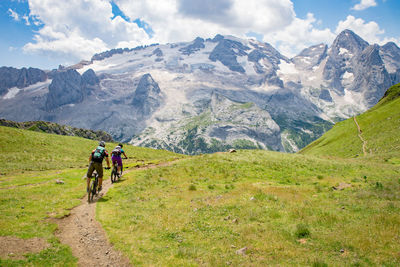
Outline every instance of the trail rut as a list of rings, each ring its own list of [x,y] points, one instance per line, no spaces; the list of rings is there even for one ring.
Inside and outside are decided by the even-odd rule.
[[[362,131],[359,125],[355,116],[354,115],[353,119],[357,127],[358,131],[358,136],[362,142],[363,143],[362,148],[364,156],[367,155],[367,142],[362,136]]]

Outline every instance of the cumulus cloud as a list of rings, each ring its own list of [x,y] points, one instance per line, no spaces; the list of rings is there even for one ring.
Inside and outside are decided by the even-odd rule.
[[[382,35],[384,32],[384,30],[380,29],[379,25],[375,22],[374,21],[366,22],[362,19],[360,18],[356,18],[353,16],[349,15],[344,21],[339,21],[338,25],[335,32],[337,34],[346,29],[349,29],[353,31],[361,37],[367,41],[371,43],[379,43],[380,41],[379,35]]]
[[[295,55],[300,51],[305,48],[319,43],[324,43],[329,44],[334,40],[335,36],[329,28],[323,29],[319,29],[315,28],[314,24],[318,22],[312,13],[308,13],[306,19],[295,18],[290,25],[289,25],[282,30],[268,34],[264,36],[264,41],[271,43],[275,47],[283,54],[287,56],[291,57]]]
[[[355,5],[352,9],[354,10],[361,11],[359,10],[364,10],[370,7],[376,6],[377,4],[375,0],[361,0],[361,2]]]
[[[14,10],[10,9],[8,9],[8,13],[15,21],[19,21],[20,19],[19,15]]]
[[[366,22],[349,15],[346,20],[339,22],[335,33],[326,28],[322,30],[318,27],[320,23],[311,13],[305,18],[300,18],[295,15],[292,0],[162,0],[112,0],[126,17],[114,16],[110,0],[71,0],[67,1],[51,0],[29,0],[30,14],[29,18],[32,24],[42,26],[36,33],[33,41],[23,46],[26,53],[37,52],[67,55],[75,60],[88,59],[95,53],[114,48],[133,47],[144,44],[189,41],[198,36],[208,38],[219,34],[246,37],[250,32],[255,36],[263,37],[264,41],[270,43],[286,56],[293,56],[308,46],[320,43],[330,44],[338,32],[347,28],[351,29],[371,43],[385,40],[379,37],[384,33],[375,22]],[[152,31],[151,38],[143,29],[133,22],[138,19],[145,25],[150,25]],[[359,5],[368,6],[374,1],[363,1]]]
[[[40,22],[43,26],[34,37],[34,42],[29,43],[24,46],[24,51],[28,53],[37,52],[50,53],[58,55],[68,55],[77,60],[90,58],[95,53],[103,51],[112,48],[117,47],[120,42],[130,42],[137,45],[141,44],[149,39],[144,30],[138,27],[136,23],[126,21],[118,16],[113,19],[112,6],[108,0],[72,0],[68,1],[50,0],[29,0],[30,16],[35,23]]]

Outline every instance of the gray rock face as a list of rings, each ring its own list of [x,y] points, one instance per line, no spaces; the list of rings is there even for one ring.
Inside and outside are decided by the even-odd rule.
[[[385,92],[392,84],[390,76],[386,69],[384,68],[384,64],[379,54],[379,45],[371,45],[364,49],[360,55],[356,59],[357,63],[354,68],[354,75],[355,77],[354,82],[350,90],[357,92],[365,91],[365,99],[369,105],[373,105],[381,99]],[[369,87],[375,88],[373,90],[365,90]]]
[[[388,43],[384,45],[385,46],[380,47],[379,52],[382,59],[385,64],[387,71],[391,74],[398,72],[400,69],[400,49],[395,43],[391,42]]]
[[[68,70],[66,71],[58,72],[54,77],[49,87],[49,91],[45,105],[45,109],[49,111],[66,104],[73,104],[82,102],[85,94],[82,84],[82,79],[80,74],[75,70]]]
[[[138,113],[142,116],[149,116],[162,105],[163,99],[160,88],[156,82],[155,82],[150,74],[144,74],[141,78],[135,92],[133,97],[132,104],[136,109]]]
[[[310,70],[311,69],[315,66],[319,65],[324,58],[326,58],[327,54],[327,49],[328,49],[327,45],[323,44],[319,44],[319,45],[312,46],[303,50],[301,53],[293,58],[292,61],[296,66],[297,68]]]
[[[241,73],[245,72],[244,68],[237,62],[237,56],[242,56],[247,55],[246,51],[250,49],[239,42],[227,39],[221,39],[218,44],[211,53],[209,57],[210,61],[219,61],[231,70]],[[217,37],[213,39],[215,40],[217,38]]]
[[[205,47],[204,43],[204,39],[199,37],[197,37],[191,44],[183,48],[179,49],[180,52],[185,55],[189,55],[194,53],[200,50]]]
[[[55,70],[47,74],[54,80],[30,86],[26,89],[12,88],[0,97],[0,116],[12,120],[20,121],[35,120],[45,120],[93,130],[104,130],[110,133],[115,140],[130,141],[136,145],[167,149],[182,153],[195,154],[207,152],[225,151],[230,148],[261,148],[291,152],[297,151],[320,136],[337,121],[362,112],[376,103],[386,89],[395,82],[400,82],[399,48],[391,43],[381,47],[367,43],[351,31],[343,31],[329,48],[324,43],[306,49],[291,60],[282,55],[269,44],[227,36],[218,35],[212,39],[197,39],[192,42],[160,45],[143,46],[131,49],[120,49],[108,51],[94,56],[94,60],[102,62],[87,62]]]
[[[344,93],[344,88],[341,81],[342,76],[347,70],[350,74],[352,71],[351,63],[354,56],[360,55],[361,53],[369,44],[353,32],[349,30],[345,30],[339,34],[333,43],[328,54],[328,59],[325,66],[323,73],[324,79],[328,81],[329,86],[335,89],[337,93],[342,94]]]
[[[39,69],[35,68],[26,68],[18,69],[10,67],[0,67],[0,96],[5,94],[11,87],[23,88],[38,82],[43,82],[47,80],[47,76],[45,72]]]

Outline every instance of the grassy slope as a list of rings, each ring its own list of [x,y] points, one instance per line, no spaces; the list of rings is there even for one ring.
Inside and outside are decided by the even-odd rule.
[[[399,134],[400,126],[400,83],[390,88],[384,98],[373,108],[361,115],[356,117],[362,131],[362,136],[367,142],[368,157],[381,158],[385,160],[400,161],[400,138]],[[301,151],[302,154],[317,155],[328,155],[344,157],[354,157],[363,155],[362,147],[362,143],[358,136],[358,132],[355,124],[353,118],[337,123],[334,127],[320,138],[312,143]]]
[[[10,260],[0,259],[0,266],[66,266],[75,265],[76,261],[69,248],[59,243],[54,234],[56,226],[49,218],[61,217],[69,213],[71,208],[79,204],[81,199],[85,193],[85,182],[81,178],[85,175],[90,151],[96,146],[98,142],[76,137],[62,136],[4,127],[0,127],[0,158],[2,163],[0,167],[0,236],[14,236],[22,238],[40,237],[47,239],[51,247],[40,253],[27,256],[27,260]],[[167,161],[182,157],[174,153],[144,148],[138,148],[126,145],[125,150],[130,159],[124,162],[125,167],[130,167],[163,161]],[[56,178],[63,180],[66,184],[60,185],[55,183]],[[111,149],[115,144],[108,144],[106,148]],[[109,170],[104,175],[109,176]]]
[[[77,137],[65,136],[61,136],[53,134],[41,133],[13,128],[0,126],[0,162],[3,162],[0,166],[0,173],[8,173],[15,171],[45,170],[86,167],[88,158],[91,151],[97,146],[99,142]],[[177,155],[170,152],[130,146],[126,145],[124,148],[127,155],[133,159],[156,162],[168,158],[173,158]],[[108,151],[112,150],[116,144],[110,143],[105,146]]]
[[[185,159],[170,167],[131,173],[126,176],[127,180],[111,189],[103,202],[98,203],[98,217],[114,245],[127,254],[135,266],[304,266],[352,266],[396,266],[400,264],[398,235],[400,237],[399,166],[360,160],[328,159],[263,151],[240,151],[234,154],[211,154]],[[343,181],[353,186],[342,191],[333,190],[331,186],[336,186]],[[246,246],[249,250],[245,256],[235,254],[237,250]]]

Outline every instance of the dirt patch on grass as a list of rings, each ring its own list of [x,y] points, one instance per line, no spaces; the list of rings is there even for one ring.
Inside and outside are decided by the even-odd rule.
[[[41,238],[22,239],[20,238],[9,236],[0,236],[0,258],[7,259],[17,259],[21,260],[25,258],[24,255],[30,253],[37,253],[51,246],[45,239]]]

